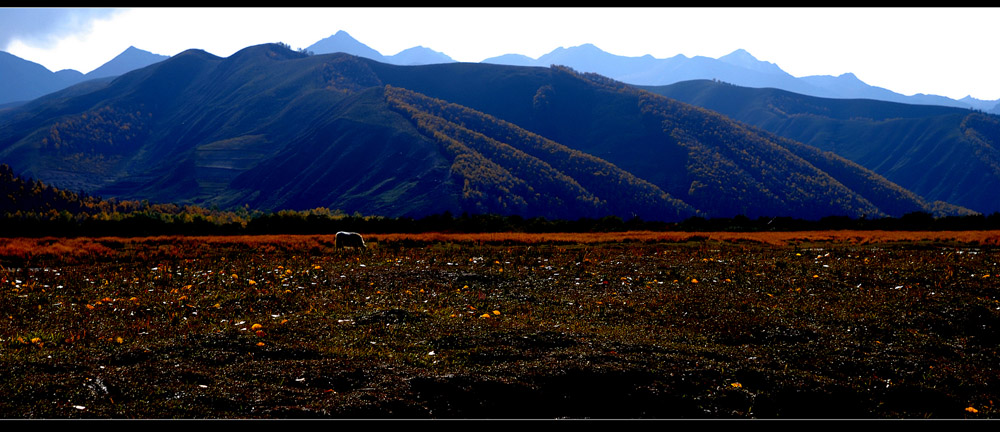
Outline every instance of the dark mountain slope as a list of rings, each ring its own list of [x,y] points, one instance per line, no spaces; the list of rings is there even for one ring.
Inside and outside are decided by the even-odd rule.
[[[378,79],[353,57],[342,55],[308,57],[273,45],[251,47],[223,60],[200,51],[188,51],[153,67],[125,75],[99,90],[66,99],[55,98],[2,118],[18,127],[5,128],[3,158],[37,176],[77,189],[109,196],[160,201],[239,206],[246,204],[263,209],[330,207],[393,216],[462,211],[456,198],[459,188],[451,183],[449,164],[436,144],[415,132],[412,124],[387,108]]]
[[[0,103],[7,103],[31,100],[47,93],[61,89],[78,82],[83,79],[83,73],[68,70],[55,72],[50,71],[41,65],[18,57],[0,50],[0,71],[2,71],[2,79],[0,79]]]
[[[272,46],[245,49],[213,68],[187,109],[178,110],[170,131],[157,140],[164,149],[153,147],[150,154],[171,153],[172,163],[160,165],[142,185],[120,184],[115,187],[137,188],[132,194],[176,201],[176,197],[223,206],[249,205],[261,209],[303,209],[321,206],[390,216],[417,215],[456,209],[444,162],[433,146],[387,109],[381,97],[364,89],[378,89],[378,79],[355,68],[351,56],[308,57]],[[191,143],[179,148],[176,143]]]
[[[827,99],[805,96],[774,89],[752,89],[708,81],[692,81],[666,86],[645,88],[652,92],[717,111],[739,121],[752,124],[781,136],[835,153],[875,172],[930,201],[945,201],[984,213],[1000,211],[1000,200],[996,200],[996,191],[1000,186],[1000,138],[996,126],[1000,120],[997,116],[956,108],[921,105],[911,105],[861,99]]]
[[[0,104],[17,105],[56,91],[87,81],[115,76],[161,61],[169,57],[130,47],[125,51],[101,66],[86,74],[73,70],[63,70],[52,72],[40,65],[20,58],[5,52],[0,53]]]
[[[407,89],[438,99],[465,106],[520,126],[532,120],[535,114],[534,104],[535,96],[540,88],[551,83],[553,77],[551,68],[509,66],[473,63],[456,63],[410,66],[400,66],[360,59],[367,64],[370,69],[384,84]]]
[[[18,170],[61,187],[118,198],[269,210],[323,207],[389,216],[419,216],[451,210],[564,218],[610,215],[675,221],[695,214],[709,216],[788,216],[815,218],[831,215],[898,215],[913,209],[933,209],[921,199],[858,166],[708,111],[591,74],[580,74],[562,67],[545,68],[456,63],[422,66],[395,66],[345,54],[307,55],[277,44],[249,47],[225,59],[194,49],[100,85],[73,88],[0,114],[0,160]]]
[[[820,217],[825,214],[876,215],[884,214],[899,215],[915,210],[934,211],[921,198],[846,160],[818,153],[806,160],[800,147],[768,133],[738,124],[716,114],[632,88],[593,74],[579,74],[564,68],[513,68],[516,85],[503,85],[512,75],[484,65],[454,64],[415,67],[405,74],[396,66],[377,64],[373,67],[387,84],[397,85],[485,112],[579,151],[599,157],[659,187],[668,194],[712,215],[759,215],[794,214],[804,217]],[[831,170],[837,169],[839,180],[811,165],[821,161]],[[845,182],[864,190],[872,199],[844,189]],[[457,85],[449,85],[449,78],[462,76]]]
[[[281,117],[289,122],[307,117],[323,120],[301,124],[302,128],[281,152],[235,178],[230,186],[234,197],[219,203],[223,205],[248,203],[253,208],[280,209],[305,209],[322,206],[354,212],[392,216],[416,216],[460,210],[458,195],[461,185],[455,184],[448,160],[433,141],[423,136],[404,118],[387,108],[382,87],[372,87],[350,95],[336,103],[324,104],[329,92],[318,92],[300,100]]]
[[[462,172],[473,166],[481,169],[488,166],[492,172],[464,174],[466,186],[462,196],[482,197],[491,195],[482,190],[501,186],[514,193],[514,201],[531,213],[530,206],[540,206],[558,218],[597,217],[609,214],[638,216],[647,219],[652,218],[678,220],[697,215],[697,211],[689,205],[671,197],[659,188],[599,158],[572,149],[522,129],[514,125],[459,105],[449,103],[400,88],[390,87],[387,92],[390,103],[396,109],[406,113],[426,135],[435,136],[455,157],[454,171]],[[496,209],[480,198],[476,205],[480,212],[508,213],[502,208]],[[464,166],[463,159],[484,159],[491,162]]]
[[[108,193],[103,188],[133,173],[143,176],[154,165],[178,153],[178,143],[163,147],[161,136],[185,125],[176,118],[182,113],[190,113],[191,100],[198,91],[198,85],[210,69],[222,60],[205,52],[191,50],[149,68],[142,69],[102,84],[84,83],[34,101],[0,119],[0,157],[22,171],[69,189]],[[91,91],[79,91],[81,85]]]

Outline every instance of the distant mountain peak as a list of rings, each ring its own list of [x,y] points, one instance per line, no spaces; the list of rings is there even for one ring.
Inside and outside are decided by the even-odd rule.
[[[752,55],[747,51],[745,49],[739,48],[728,54],[719,58],[720,60],[727,59],[740,59],[745,60],[760,61]]]
[[[338,41],[347,42],[358,44],[363,44],[347,32],[343,30],[338,30],[336,33],[328,38],[327,39]]]
[[[379,61],[383,61],[383,55],[377,51],[358,41],[346,32],[339,29],[336,33],[313,44],[306,48],[309,51],[319,54],[324,54],[338,52],[342,52]]]
[[[575,51],[577,52],[581,51],[592,52],[596,51],[599,52],[604,52],[595,45],[591,43],[584,43],[584,44],[567,47],[561,46],[553,50],[550,54],[552,53],[571,52]]]
[[[762,61],[758,59],[744,49],[740,48],[724,56],[718,58],[717,60],[728,64],[745,68],[753,71],[777,74],[787,74],[775,64],[770,62]]]
[[[454,62],[454,60],[445,54],[423,46],[416,46],[404,50],[392,56],[386,57],[386,61],[396,64],[402,64],[406,65],[421,64],[446,63]]]
[[[854,73],[850,72],[846,72],[838,76],[838,78],[845,80],[857,81],[861,81]]]
[[[150,51],[141,49],[134,46],[130,46],[119,55],[129,54],[133,54],[137,53],[144,54],[149,54],[158,56],[162,56],[162,55],[154,53]]]
[[[121,75],[130,71],[137,69],[142,68],[169,58],[169,56],[161,55],[137,48],[132,45],[106,63],[84,75],[90,79]]]
[[[505,54],[497,56],[484,59],[479,63],[486,63],[499,64],[523,66],[534,66],[537,60],[522,54]]]
[[[595,45],[591,43],[586,43],[579,45],[575,46],[565,49],[567,51],[571,51],[582,52],[590,54],[609,54]]]

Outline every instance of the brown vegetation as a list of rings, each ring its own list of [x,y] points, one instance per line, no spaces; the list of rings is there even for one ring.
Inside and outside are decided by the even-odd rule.
[[[446,233],[442,232],[373,234],[365,235],[366,241],[393,243],[406,242],[419,243],[520,244],[586,244],[627,242],[664,243],[681,243],[694,241],[745,242],[782,246],[804,243],[829,243],[863,245],[876,243],[901,242],[955,243],[985,246],[1000,246],[1000,231],[921,231],[837,230],[832,231],[764,232],[672,232],[650,231],[563,233],[492,232],[488,233]],[[102,260],[123,258],[123,254],[152,253],[169,258],[196,258],[201,249],[244,247],[261,252],[321,251],[334,245],[334,235],[247,235],[243,236],[158,236],[154,237],[0,238],[0,260],[23,262],[38,260],[58,260],[67,263],[97,259]]]
[[[826,232],[766,233],[380,234],[366,236],[368,250],[336,250],[333,236],[281,236],[0,239],[0,392],[0,418],[962,418],[995,417],[997,345],[1000,326],[996,232]]]
[[[708,240],[724,242],[745,241],[773,245],[786,245],[798,243],[831,242],[835,243],[866,244],[888,242],[954,242],[984,245],[1000,245],[1000,231],[920,231],[838,230],[831,231],[759,232],[672,232],[650,231],[572,233],[428,233],[406,234],[376,234],[372,238],[390,241],[407,240],[452,242],[521,243],[597,243],[630,241],[651,242],[683,242],[695,240]]]

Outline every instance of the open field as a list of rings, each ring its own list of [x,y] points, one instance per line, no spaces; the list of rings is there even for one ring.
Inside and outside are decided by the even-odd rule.
[[[0,238],[0,418],[982,418],[997,418],[1000,355],[1000,231],[940,232],[825,231],[776,233],[695,233],[659,232],[536,234],[515,233],[370,235],[368,250],[335,250],[332,236],[89,238]]]

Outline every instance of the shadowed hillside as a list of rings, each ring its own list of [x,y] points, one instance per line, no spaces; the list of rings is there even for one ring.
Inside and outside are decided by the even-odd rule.
[[[946,213],[962,209],[934,205],[856,164],[713,113],[593,74],[581,74],[564,67],[541,68],[462,63],[415,66],[390,65],[345,54],[307,55],[277,43],[248,47],[225,59],[194,49],[105,83],[72,88],[0,114],[0,160],[27,174],[64,188],[116,198],[263,210],[327,208],[393,217],[465,212],[560,218],[613,216],[676,221],[687,217],[782,216],[816,219],[826,216],[897,216],[914,211]]]
[[[453,170],[458,171],[474,167],[489,167],[492,171],[483,176],[464,171],[466,188],[462,196],[489,196],[478,188],[506,187],[521,191],[524,196],[515,198],[524,205],[532,204],[561,210],[560,218],[592,217],[610,214],[677,220],[696,215],[694,208],[670,196],[657,187],[599,158],[567,147],[482,113],[403,89],[391,87],[386,92],[393,107],[408,114],[426,135],[433,135],[454,156]],[[477,211],[507,213],[504,209],[494,209],[479,200]],[[484,159],[482,163],[468,164],[466,159]],[[530,183],[541,187],[528,187]]]
[[[666,193],[712,215],[727,216],[737,215],[796,214],[811,218],[831,214],[859,216],[898,215],[917,210],[939,213],[962,212],[947,206],[937,207],[858,165],[828,153],[822,153],[705,110],[654,95],[593,74],[579,74],[567,68],[527,68],[456,64],[423,66],[404,73],[396,66],[377,64],[385,81],[485,112],[567,146],[601,158],[663,189]],[[449,86],[447,76],[462,75],[461,85]],[[506,83],[512,75],[522,77],[515,85]],[[789,178],[788,168],[804,172]],[[475,93],[473,82],[486,90]],[[503,96],[498,88],[508,89]]]
[[[984,213],[1000,212],[1000,205],[995,192],[1000,186],[1000,117],[965,109],[923,105],[910,105],[862,99],[827,99],[805,96],[774,89],[753,89],[709,81],[691,81],[667,86],[645,88],[652,92],[717,111],[738,121],[752,124],[781,136],[842,156],[931,201],[943,201]]]

